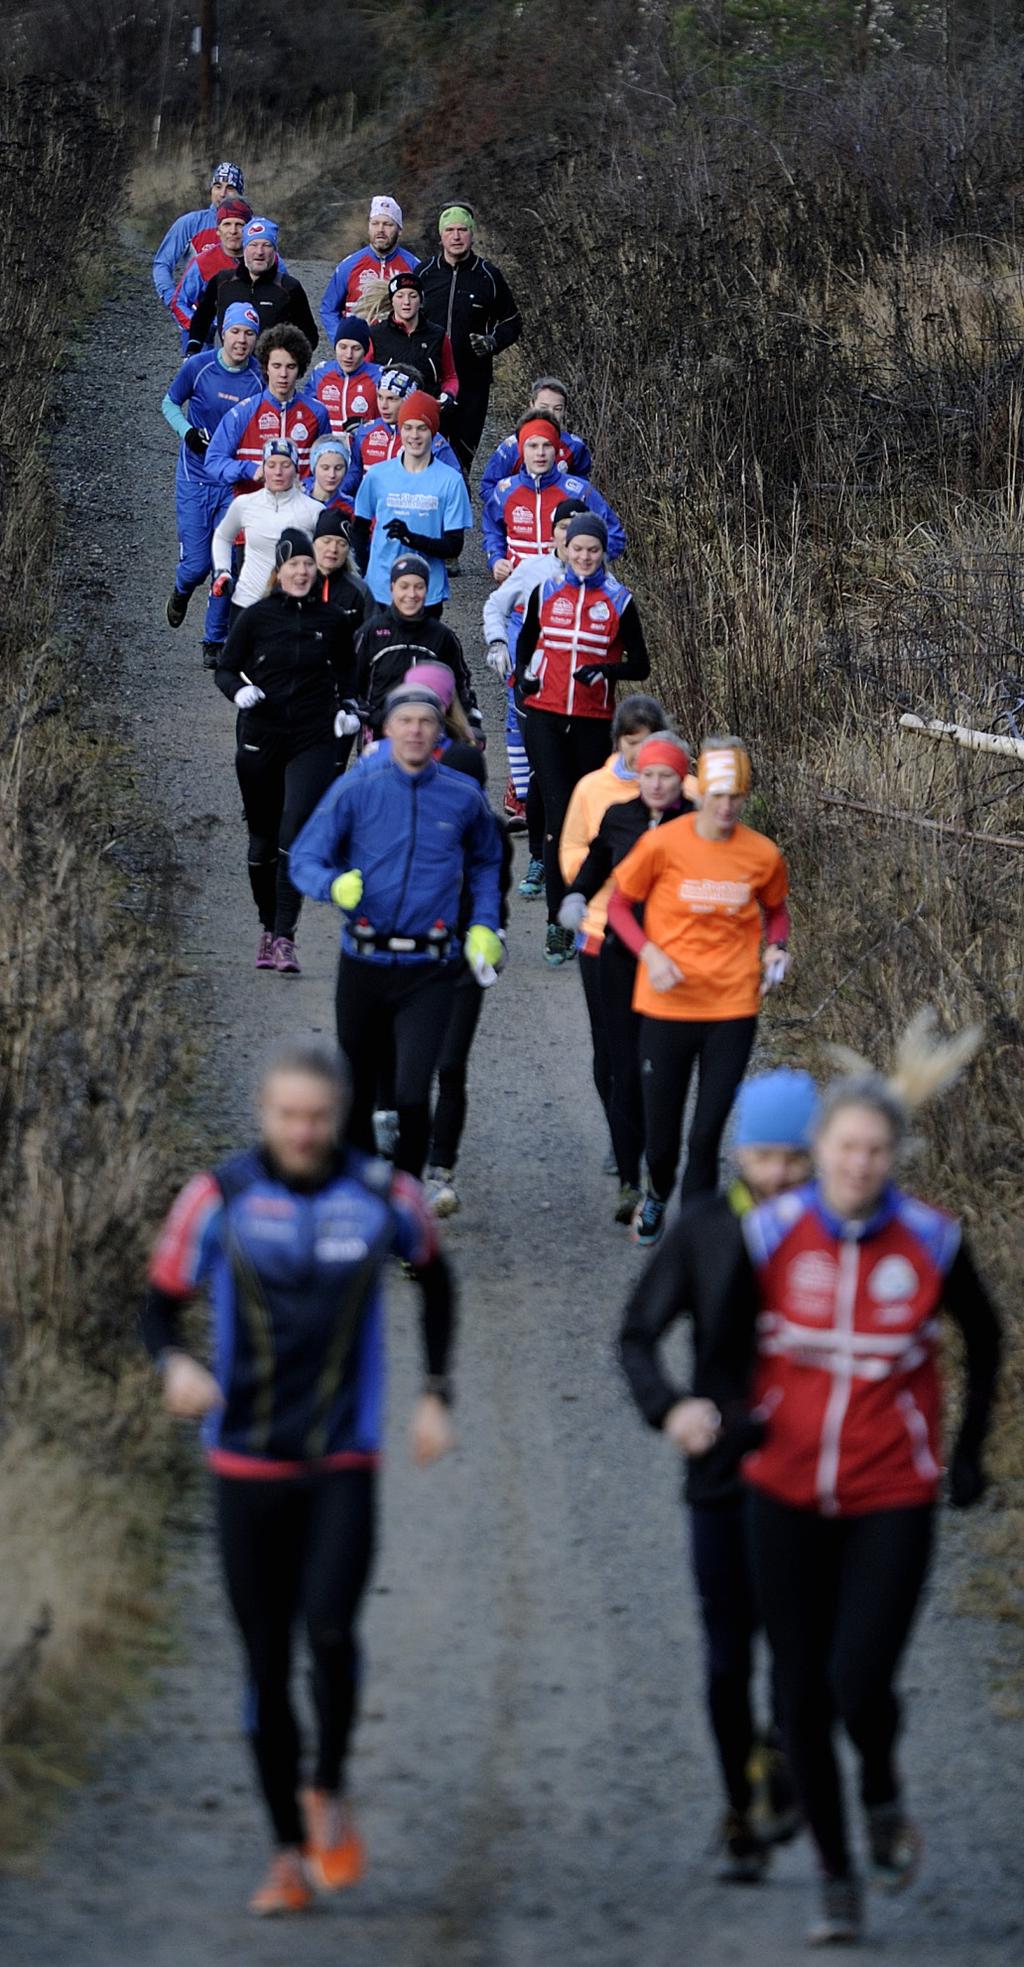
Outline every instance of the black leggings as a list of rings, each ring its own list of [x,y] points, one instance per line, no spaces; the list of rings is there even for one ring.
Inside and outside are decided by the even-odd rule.
[[[334,1795],[342,1789],[346,1756],[356,1705],[359,1655],[354,1626],[374,1556],[375,1480],[371,1469],[344,1469],[307,1477],[258,1479],[217,1478],[216,1501],[221,1560],[228,1596],[245,1651],[248,1679],[245,1719],[260,1782],[278,1845],[291,1848],[305,1842],[299,1803],[301,1739],[289,1692],[293,1631],[300,1617],[306,1628],[311,1656],[311,1688],[319,1732],[312,1785]]]
[[[651,1189],[660,1200],[670,1198],[678,1164],[682,1125],[693,1064],[699,1060],[698,1092],[687,1144],[687,1162],[681,1186],[682,1197],[714,1190],[718,1184],[718,1163],[721,1138],[734,1098],[748,1062],[756,1029],[756,1017],[701,1022],[642,1016],[639,1050],[645,1121],[646,1158]]]
[[[691,1556],[705,1636],[706,1694],[709,1713],[729,1803],[738,1811],[746,1814],[751,1802],[749,1766],[756,1739],[750,1698],[754,1642],[760,1622],[755,1600],[748,1545],[745,1496],[713,1505],[690,1505]]]
[[[861,1758],[861,1798],[866,1807],[894,1801],[900,1793],[893,1755],[900,1725],[900,1707],[892,1685],[927,1576],[932,1549],[934,1509],[929,1505],[880,1511],[852,1518],[825,1518],[812,1511],[794,1509],[754,1491],[749,1516],[756,1591],[774,1656],[787,1750],[804,1811],[828,1876],[847,1877],[850,1867],[840,1778],[833,1746],[834,1720],[840,1719]]]
[[[528,708],[525,715],[526,749],[544,809],[544,860],[548,920],[554,923],[567,889],[559,865],[559,841],[572,792],[580,779],[606,762],[609,750],[610,723],[602,718],[564,717]]]
[[[381,1074],[393,1070],[393,1096],[399,1119],[394,1165],[418,1178],[423,1172],[430,1136],[430,1091],[449,1022],[459,966],[457,962],[380,963],[342,954],[337,977],[336,1010],[338,1044],[349,1060],[353,1089],[348,1136],[353,1145],[372,1155],[376,1153],[372,1118]]]
[[[601,987],[601,954],[590,955],[582,952],[578,964],[590,1027],[592,1047],[592,1063],[594,1084],[606,1116],[610,1116],[612,1077],[612,1067]]]
[[[606,935],[599,959],[603,1018],[609,1054],[611,1086],[609,1108],[609,1121],[620,1182],[638,1188],[644,1144],[644,1113],[639,1050],[640,1018],[632,1007],[636,968],[635,960],[615,935]]]
[[[294,936],[303,898],[289,878],[289,850],[299,831],[333,781],[339,769],[339,750],[333,739],[294,750],[292,740],[277,734],[254,733],[243,717],[239,724],[236,769],[249,834],[248,863],[252,892],[263,928],[279,936]]]
[[[456,1165],[467,1109],[466,1082],[469,1055],[481,1013],[484,993],[467,966],[463,966],[454,989],[449,1017],[438,1064],[438,1091],[434,1111],[429,1161],[431,1165],[450,1170]]]

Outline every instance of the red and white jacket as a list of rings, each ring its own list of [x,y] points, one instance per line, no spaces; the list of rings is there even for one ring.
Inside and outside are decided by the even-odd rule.
[[[346,375],[335,361],[318,365],[310,379],[310,390],[326,409],[333,433],[345,434],[345,424],[354,419],[367,423],[378,415],[376,382],[380,372],[378,366],[363,362],[355,372]]]
[[[540,680],[540,690],[524,696],[527,709],[552,712],[557,715],[609,719],[614,712],[614,682],[602,676],[590,685],[576,677],[575,670],[590,664],[621,664],[623,657],[620,629],[621,617],[632,599],[630,591],[604,568],[582,582],[569,570],[544,582],[537,594],[539,633],[525,674]]]
[[[829,1214],[814,1184],[761,1205],[744,1218],[744,1235],[758,1281],[761,1306],[755,1391],[756,1411],[765,1424],[764,1443],[743,1462],[744,1479],[783,1503],[830,1516],[850,1516],[928,1503],[935,1499],[941,1474],[941,1386],[937,1360],[938,1315],[948,1275],[960,1245],[959,1226],[942,1212],[889,1187],[872,1218],[862,1224],[845,1223]]]
[[[194,300],[187,306],[183,303],[182,290],[197,263],[204,264],[203,257],[209,262],[214,248],[221,252],[219,233],[214,223],[197,231],[190,240],[190,255],[183,268],[168,305],[179,326],[185,330],[189,327]],[[224,255],[223,266],[236,265],[235,261]],[[203,281],[213,276],[205,271],[202,275]],[[220,265],[215,265],[213,271],[223,270]]]

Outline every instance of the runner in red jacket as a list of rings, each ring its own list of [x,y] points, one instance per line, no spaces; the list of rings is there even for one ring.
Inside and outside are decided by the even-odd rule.
[[[905,1041],[901,1068],[892,1082],[870,1072],[838,1081],[825,1094],[815,1142],[816,1182],[751,1212],[744,1226],[761,1302],[755,1396],[765,1438],[743,1466],[752,1496],[752,1534],[758,1595],[774,1655],[790,1762],[824,1871],[822,1919],[810,1935],[815,1941],[854,1940],[860,1927],[860,1890],[852,1866],[832,1737],[838,1719],[857,1749],[874,1879],[891,1890],[906,1884],[915,1869],[920,1841],[904,1810],[894,1754],[901,1716],[894,1681],[928,1571],[942,1467],[938,1311],[946,1308],[963,1332],[967,1365],[967,1396],[950,1472],[951,1501],[963,1507],[977,1500],[986,1488],[981,1455],[1000,1358],[998,1318],[954,1220],[894,1187],[892,1176],[912,1103],[950,1077],[969,1051],[957,1041],[926,1051],[927,1025],[918,1020]]]

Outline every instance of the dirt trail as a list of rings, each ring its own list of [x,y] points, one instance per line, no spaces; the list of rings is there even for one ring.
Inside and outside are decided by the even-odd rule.
[[[784,1853],[763,1890],[731,1892],[708,1881],[707,1842],[720,1804],[700,1700],[701,1659],[672,1460],[629,1410],[610,1359],[611,1332],[638,1259],[611,1220],[602,1126],[587,1072],[582,997],[575,969],[548,975],[540,962],[541,908],[516,901],[510,967],[487,1003],[473,1061],[471,1112],[450,1245],[462,1279],[458,1457],[427,1477],[410,1470],[401,1434],[419,1369],[410,1295],[400,1282],[392,1290],[394,1444],[384,1484],[382,1555],[368,1606],[366,1699],[352,1775],[373,1861],[367,1882],[345,1901],[286,1931],[254,1928],[239,1911],[263,1853],[262,1828],[238,1731],[239,1677],[204,1520],[181,1550],[183,1648],[136,1727],[103,1747],[93,1784],[73,1802],[37,1878],[0,1885],[0,1954],[15,1967],[336,1967],[534,1967],[551,1958],[593,1967],[713,1967],[800,1962],[812,1864],[805,1842]],[[199,601],[177,636],[162,624],[174,564],[173,443],[157,407],[176,357],[137,255],[83,355],[61,473],[79,559],[67,606],[73,624],[102,628],[117,696],[147,791],[162,804],[190,881],[180,939],[189,1005],[212,1037],[212,1150],[246,1135],[252,1074],[268,1040],[290,1031],[330,1032],[336,930],[329,910],[307,906],[301,927],[302,980],[256,975],[242,831],[231,761],[232,713],[198,666]],[[988,1695],[995,1632],[951,1611],[974,1524],[946,1520],[941,1561],[907,1673],[909,1783],[929,1844],[923,1877],[902,1902],[872,1908],[872,1930],[889,1961],[988,1967],[1021,1957],[1019,1828],[1024,1816],[1022,1728],[995,1719]],[[481,663],[477,628],[486,575],[475,544],[450,611],[473,659],[491,733],[494,792],[500,787],[502,696]],[[300,268],[315,298],[328,270]]]

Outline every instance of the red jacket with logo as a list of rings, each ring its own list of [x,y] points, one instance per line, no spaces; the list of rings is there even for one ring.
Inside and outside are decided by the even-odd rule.
[[[184,306],[180,297],[187,277],[191,274],[197,262],[202,266],[213,256],[213,248],[222,257],[214,264],[210,264],[210,272],[203,272],[202,277],[204,281],[217,272],[236,265],[236,261],[223,253],[216,224],[201,228],[190,240],[191,254],[182,270],[168,305],[179,326],[187,330],[191,321],[192,305]]]
[[[575,670],[591,664],[623,665],[622,618],[633,603],[630,591],[604,568],[582,583],[570,572],[549,579],[531,595],[517,650],[517,673],[525,666],[525,678],[539,680],[540,689],[530,692],[528,680],[523,694],[527,708],[563,716],[610,718],[614,710],[614,681],[605,675],[588,684],[576,677]],[[536,643],[526,630],[533,620],[537,623]],[[622,672],[635,673],[633,664]]]
[[[345,424],[355,419],[366,422],[378,416],[376,383],[380,373],[379,366],[363,362],[354,373],[346,375],[335,361],[318,366],[310,379],[313,393],[326,409],[333,433],[340,435],[345,433]]]
[[[941,1479],[941,1389],[937,1358],[938,1314],[960,1246],[960,1228],[945,1213],[889,1187],[871,1219],[847,1224],[828,1213],[815,1184],[765,1203],[744,1218],[744,1233],[759,1285],[758,1363],[755,1382],[756,1411],[765,1423],[764,1443],[743,1463],[745,1479],[783,1503],[834,1517],[930,1503]]]
[[[249,399],[226,414],[215,432],[204,460],[208,476],[236,489],[245,489],[245,481],[251,481],[262,462],[264,446],[270,438],[289,438],[295,445],[299,455],[299,475],[308,474],[310,448],[317,438],[329,434],[330,426],[326,409],[314,399],[300,395],[294,397],[285,406],[267,389],[259,399]]]

